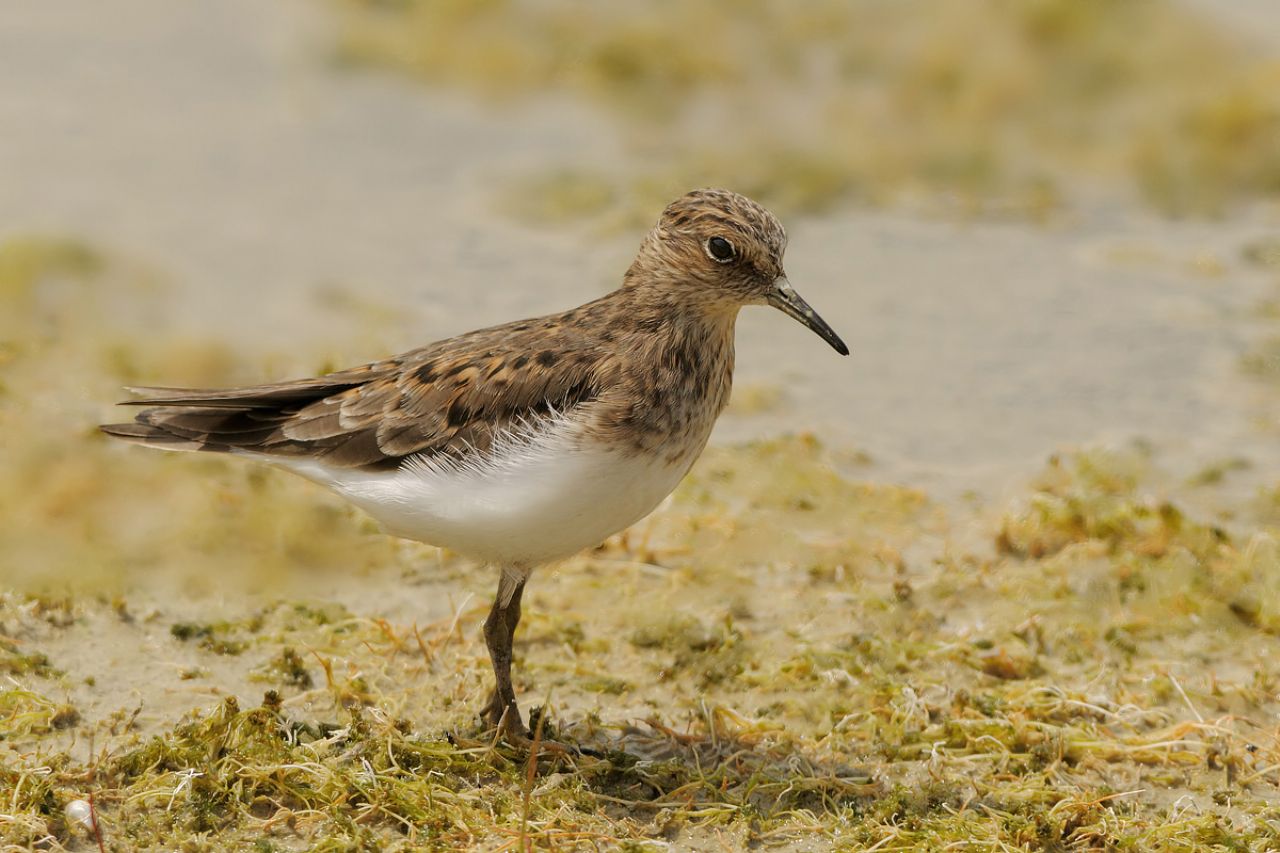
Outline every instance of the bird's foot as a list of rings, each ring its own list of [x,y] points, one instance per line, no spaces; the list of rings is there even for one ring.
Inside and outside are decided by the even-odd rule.
[[[480,716],[487,727],[498,730],[504,738],[513,743],[517,741],[528,740],[531,736],[529,729],[525,726],[516,701],[512,698],[504,700],[496,690],[480,712]]]
[[[520,750],[533,751],[535,746],[539,753],[555,757],[565,757],[579,753],[579,749],[542,736],[541,725],[538,732],[532,732],[524,723],[514,699],[504,705],[495,693],[481,711],[480,716],[488,728],[500,735],[507,744]]]

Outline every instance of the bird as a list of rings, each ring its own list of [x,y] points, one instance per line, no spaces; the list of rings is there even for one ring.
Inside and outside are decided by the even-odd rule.
[[[373,517],[389,534],[452,550],[498,570],[498,589],[482,629],[494,676],[494,689],[479,715],[484,724],[512,742],[529,738],[511,680],[513,639],[521,616],[521,598],[532,570],[591,548],[648,515],[674,490],[706,446],[714,424],[729,400],[734,364],[735,323],[741,307],[770,305],[808,327],[844,357],[850,350],[789,282],[782,264],[788,236],[775,214],[743,195],[725,189],[698,189],[667,204],[614,291],[568,311],[476,330],[357,367],[292,381],[233,388],[131,387],[124,405],[144,407],[131,422],[100,426],[110,436],[157,449],[227,453],[286,469],[331,490]]]

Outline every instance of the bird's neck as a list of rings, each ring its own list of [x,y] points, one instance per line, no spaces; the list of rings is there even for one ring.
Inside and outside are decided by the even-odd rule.
[[[627,293],[617,307],[621,334],[616,336],[623,355],[627,405],[625,418],[646,449],[657,447],[671,448],[673,453],[694,445],[700,451],[716,419],[729,400],[734,362],[734,330],[739,306],[691,304],[679,294],[645,293]]]
[[[666,289],[628,287],[616,292],[621,300],[618,315],[626,327],[625,336],[638,360],[663,364],[678,372],[693,374],[702,366],[722,364],[727,371],[732,371],[736,319],[741,306],[727,301],[699,298],[695,294]]]

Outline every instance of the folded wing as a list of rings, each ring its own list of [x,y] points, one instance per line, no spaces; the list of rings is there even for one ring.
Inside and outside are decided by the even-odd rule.
[[[482,452],[489,447],[497,430],[556,411],[561,412],[592,402],[608,382],[610,358],[594,342],[555,320],[498,327],[445,341],[391,359],[314,378],[276,384],[224,389],[131,388],[138,397],[124,404],[145,406],[132,423],[101,426],[111,436],[162,449],[224,452],[239,451],[278,456],[310,456],[337,467],[371,469],[397,467],[407,456]]]

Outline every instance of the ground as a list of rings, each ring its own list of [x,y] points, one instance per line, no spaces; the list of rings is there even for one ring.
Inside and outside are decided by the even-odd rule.
[[[715,850],[755,844],[781,849],[938,849],[962,840],[972,849],[1267,849],[1280,844],[1275,720],[1280,669],[1280,547],[1270,533],[1185,515],[1142,448],[1053,459],[1025,496],[1000,512],[949,513],[915,490],[860,482],[832,472],[860,462],[828,451],[810,435],[712,451],[666,508],[622,538],[534,578],[516,663],[518,689],[550,746],[530,752],[491,741],[475,719],[490,679],[480,630],[493,573],[417,546],[388,551],[345,512],[333,521],[340,535],[380,549],[388,564],[357,571],[337,596],[209,600],[10,594],[2,601],[6,787],[12,791],[4,832],[13,843],[91,850],[89,835],[63,818],[65,804],[91,795],[111,849],[182,846],[186,849],[413,849],[425,843],[496,848],[621,846]],[[304,485],[280,484],[294,501],[328,503]],[[449,586],[467,593],[448,605],[434,597]],[[442,618],[410,621],[419,602]],[[257,500],[246,471],[239,473],[247,504]],[[989,541],[965,543],[976,527]]]
[[[1212,3],[1133,2],[1119,28],[1102,2],[985,3],[983,16],[903,14],[904,4],[862,4],[876,24],[842,41],[844,4],[817,4],[829,18],[803,25],[762,2],[774,38],[725,19],[730,4],[701,0],[655,20],[564,17],[564,4],[281,3],[126,0],[109,20],[74,2],[28,10],[0,30],[6,144],[0,150],[0,651],[0,844],[85,851],[107,850],[598,849],[651,850],[1280,850],[1280,383],[1280,255],[1272,9],[1240,2],[1217,27]],[[223,384],[279,379],[347,365],[483,324],[567,307],[612,287],[666,196],[713,180],[752,192],[785,215],[790,279],[852,346],[844,361],[776,312],[743,313],[734,401],[690,479],[650,518],[592,552],[534,574],[516,647],[516,687],[540,734],[533,751],[496,742],[477,721],[491,678],[480,629],[497,574],[455,555],[392,539],[320,489],[280,472],[210,455],[161,454],[109,442],[95,431],[127,383]],[[858,87],[867,68],[899,82],[881,99]],[[717,122],[726,116],[748,129],[726,149]],[[725,24],[732,35],[703,52],[701,34]],[[655,37],[673,48],[647,66]],[[455,51],[423,50],[445,32]]]

